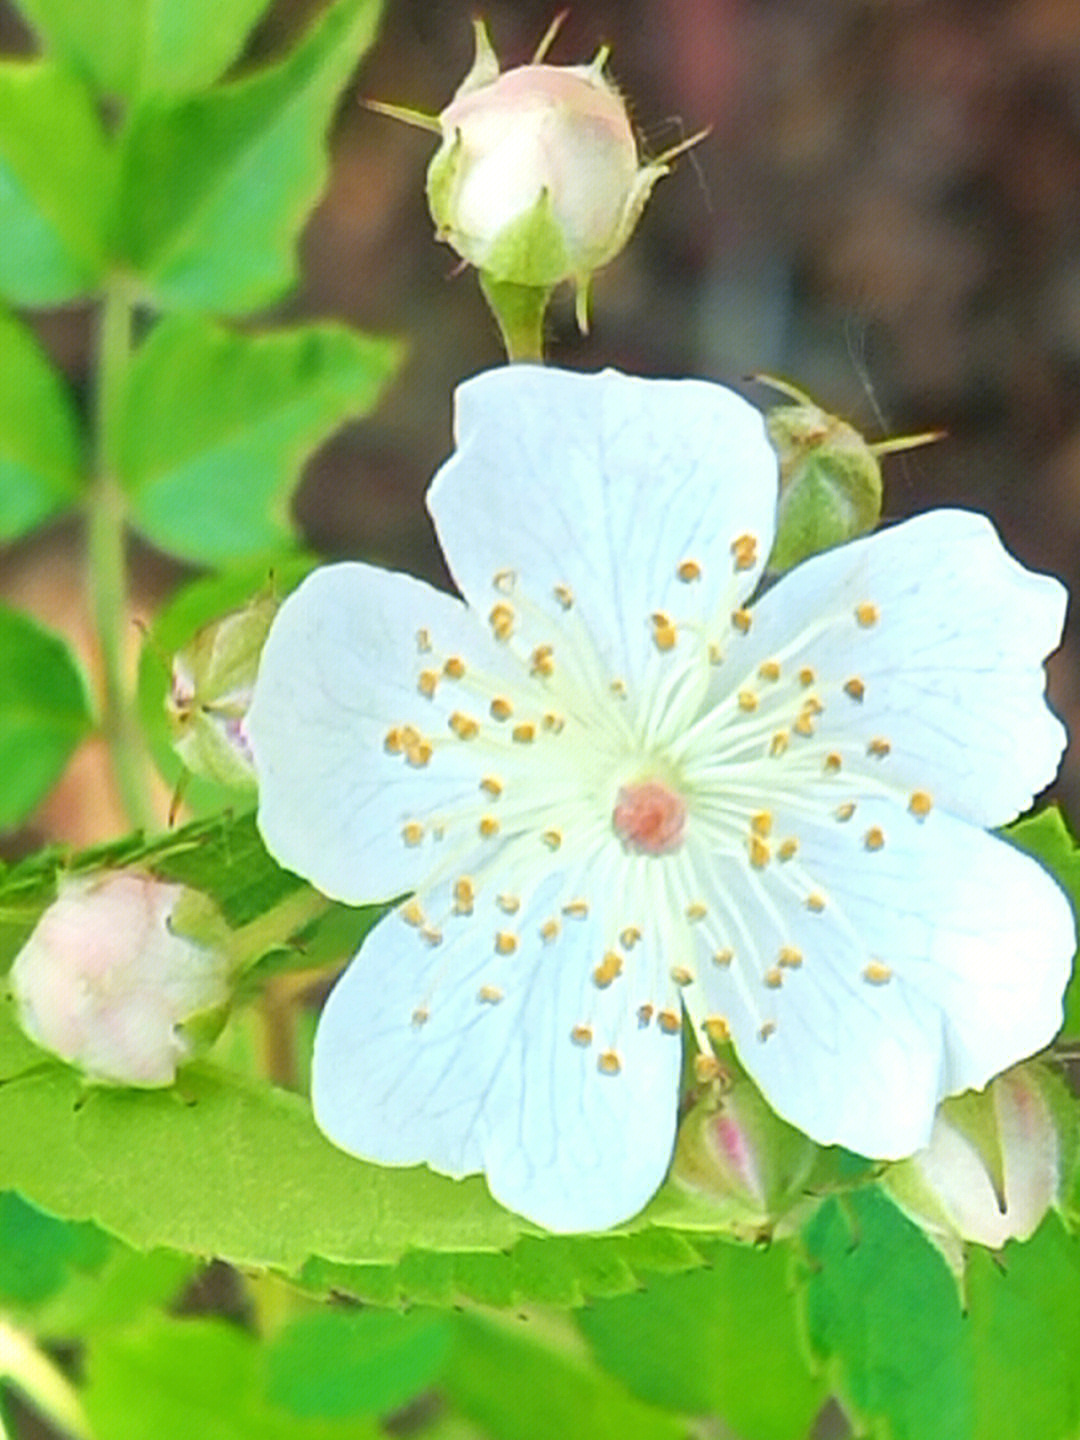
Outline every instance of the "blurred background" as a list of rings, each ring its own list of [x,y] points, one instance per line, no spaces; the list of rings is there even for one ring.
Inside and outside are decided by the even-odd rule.
[[[739,384],[755,370],[787,376],[873,438],[942,426],[949,436],[934,447],[886,461],[886,516],[893,519],[943,503],[986,510],[1023,562],[1080,586],[1080,4],[1075,0],[576,0],[549,58],[557,64],[584,62],[608,42],[613,76],[630,99],[644,149],[655,155],[707,125],[710,135],[659,185],[629,248],[596,279],[593,334],[576,335],[568,297],[554,311],[551,361],[585,370],[611,364],[647,375],[704,375]],[[466,0],[388,0],[382,35],[338,114],[330,189],[305,234],[303,287],[267,319],[320,316],[406,337],[409,359],[375,417],[344,431],[310,464],[297,515],[312,546],[329,555],[358,555],[446,580],[421,500],[431,474],[449,450],[450,391],[461,378],[501,361],[501,351],[472,274],[456,272],[454,255],[434,242],[422,186],[434,139],[362,108],[362,96],[438,112],[472,60],[471,7]],[[82,633],[78,531],[60,524],[44,537],[0,554],[0,594],[70,632]],[[15,850],[55,837],[84,843],[123,826],[112,811],[100,754],[87,746]],[[527,61],[553,15],[556,0],[488,0],[482,8],[505,68]],[[89,314],[73,308],[39,316],[39,335],[81,393],[91,362]],[[279,0],[253,39],[245,65],[283,49],[317,6],[312,0]],[[147,618],[185,572],[141,547],[133,552],[137,614]],[[1076,625],[1051,667],[1051,700],[1075,732],[1080,726]],[[26,53],[34,41],[5,0],[0,0],[0,50]],[[1066,762],[1056,793],[1080,817],[1080,758]],[[770,404],[767,391],[747,385],[751,399]]]

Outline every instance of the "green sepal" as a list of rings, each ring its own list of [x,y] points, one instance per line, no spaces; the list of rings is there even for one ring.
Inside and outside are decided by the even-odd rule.
[[[529,287],[495,279],[485,272],[480,272],[479,279],[482,292],[498,324],[508,359],[512,362],[543,361],[543,336],[544,322],[552,291],[551,287]]]

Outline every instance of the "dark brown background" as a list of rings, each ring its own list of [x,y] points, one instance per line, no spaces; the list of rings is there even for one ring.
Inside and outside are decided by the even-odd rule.
[[[610,363],[646,374],[698,374],[734,381],[756,369],[787,375],[873,436],[941,425],[949,431],[943,444],[887,462],[887,514],[893,518],[945,502],[987,510],[1021,560],[1077,584],[1080,569],[1080,5],[1074,0],[578,0],[550,57],[559,64],[585,61],[606,41],[647,150],[656,153],[705,125],[712,133],[658,188],[631,247],[596,282],[593,335],[577,337],[565,302],[555,314],[551,359],[587,369]],[[329,554],[360,554],[437,577],[443,572],[420,501],[429,477],[449,447],[449,392],[460,378],[501,359],[472,275],[454,273],[454,256],[434,243],[422,193],[432,138],[363,110],[361,94],[437,112],[469,65],[472,43],[467,0],[389,0],[383,34],[338,112],[331,188],[304,236],[304,285],[273,318],[327,316],[407,337],[410,357],[379,415],[342,433],[310,466],[297,511],[311,542]],[[44,539],[0,555],[0,592],[78,629],[76,534],[63,526]],[[79,838],[107,827],[110,816],[90,751],[34,829]],[[553,15],[553,0],[490,0],[483,9],[505,65],[525,62]],[[45,317],[40,333],[77,388],[85,386],[88,316],[74,310]],[[252,41],[256,58],[282,48],[313,8],[311,0],[281,0]],[[1051,666],[1052,702],[1076,729],[1080,703],[1075,634]],[[136,563],[143,614],[178,572],[143,551]],[[0,3],[0,45],[25,49],[26,33]],[[1059,790],[1080,816],[1080,762],[1068,762]]]

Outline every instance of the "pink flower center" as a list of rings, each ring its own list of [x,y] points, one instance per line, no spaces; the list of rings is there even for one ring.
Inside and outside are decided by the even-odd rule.
[[[682,799],[659,781],[649,780],[639,784],[623,787],[619,790],[611,824],[627,849],[646,854],[658,855],[668,853],[678,848],[682,841],[686,817],[686,806]]]

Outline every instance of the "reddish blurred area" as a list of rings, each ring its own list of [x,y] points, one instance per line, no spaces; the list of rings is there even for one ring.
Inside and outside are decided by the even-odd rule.
[[[578,368],[614,364],[643,374],[699,374],[736,382],[755,370],[786,376],[874,437],[944,426],[945,442],[887,462],[887,515],[892,519],[942,503],[986,510],[1021,560],[1080,586],[1080,7],[1075,0],[577,0],[551,53],[557,64],[588,60],[602,42],[612,45],[611,72],[629,97],[644,145],[655,154],[705,125],[711,133],[659,186],[630,247],[596,282],[593,334],[578,337],[565,301],[552,322],[551,360]],[[500,348],[471,274],[455,272],[455,257],[433,241],[422,189],[432,138],[362,108],[364,95],[435,112],[446,102],[471,61],[471,5],[462,0],[389,0],[382,35],[338,111],[331,187],[304,235],[304,285],[271,319],[331,316],[408,339],[408,362],[377,415],[342,432],[309,466],[297,512],[310,543],[330,555],[353,554],[446,579],[421,502],[428,479],[449,448],[450,391],[462,377],[500,361]],[[63,528],[0,559],[0,590],[60,624],[78,624],[75,532]],[[482,7],[504,64],[526,61],[552,17],[556,0],[490,0]],[[39,816],[38,832],[83,838],[108,826],[104,789],[81,772]],[[86,388],[88,316],[73,311],[41,317],[41,336],[78,388]],[[279,0],[253,40],[249,62],[283,48],[314,7],[311,0]],[[1080,718],[1076,626],[1050,668],[1052,702],[1076,731]],[[179,573],[141,549],[136,556],[139,613],[146,614]],[[1080,759],[1069,758],[1056,791],[1080,818]],[[0,8],[0,45],[21,49],[28,39],[8,9]]]

